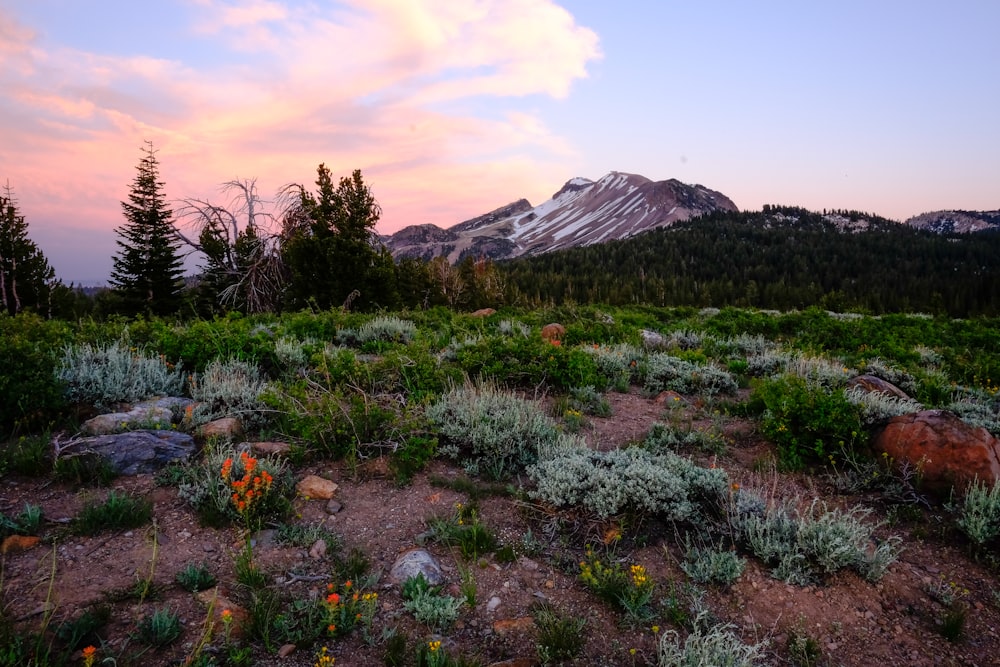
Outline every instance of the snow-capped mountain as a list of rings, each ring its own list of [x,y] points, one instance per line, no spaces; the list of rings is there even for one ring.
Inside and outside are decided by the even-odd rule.
[[[733,202],[722,194],[699,185],[686,185],[674,179],[656,182],[639,175],[612,172],[597,181],[581,178],[571,179],[547,201],[534,207],[523,199],[447,229],[428,224],[407,227],[386,238],[386,243],[394,255],[430,258],[444,254],[453,263],[469,255],[501,259],[626,238],[647,230],[665,226],[716,210],[738,211]]]

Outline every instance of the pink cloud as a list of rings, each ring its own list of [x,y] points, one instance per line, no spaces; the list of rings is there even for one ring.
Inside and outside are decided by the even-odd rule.
[[[85,52],[64,45],[40,43],[33,29],[6,19],[0,22],[0,86],[8,92],[7,103],[0,105],[0,120],[15,139],[0,144],[0,157],[31,225],[46,226],[45,235],[62,225],[107,230],[121,224],[119,202],[125,196],[145,139],[156,144],[168,197],[217,197],[217,184],[235,178],[257,177],[264,194],[290,181],[313,183],[317,163],[325,162],[339,175],[361,167],[384,208],[382,232],[424,221],[448,226],[524,195],[536,200],[554,189],[576,157],[571,146],[534,115],[516,107],[482,116],[472,111],[477,97],[565,96],[573,81],[585,77],[587,64],[600,57],[597,36],[551,0],[351,0],[337,11],[266,0],[192,0],[192,35],[228,52],[217,65],[134,53],[120,56]],[[448,109],[456,101],[463,102],[461,112]]]

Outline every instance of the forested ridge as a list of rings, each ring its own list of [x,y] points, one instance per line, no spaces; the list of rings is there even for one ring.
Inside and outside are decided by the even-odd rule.
[[[500,265],[508,283],[508,296],[529,303],[597,302],[618,305],[644,303],[653,305],[746,306],[784,310],[819,305],[832,310],[859,310],[873,313],[918,311],[959,317],[1000,314],[1000,234],[941,235],[915,230],[885,219],[856,212],[839,212],[843,220],[869,220],[865,231],[843,231],[822,215],[799,208],[769,206],[754,212],[716,212],[664,229],[654,230],[629,239],[511,260]]]

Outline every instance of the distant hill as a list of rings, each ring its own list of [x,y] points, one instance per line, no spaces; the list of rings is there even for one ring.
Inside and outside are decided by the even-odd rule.
[[[968,233],[986,231],[1000,231],[1000,210],[988,211],[943,210],[934,212],[923,213],[906,220],[904,224],[914,228],[943,234],[960,233]]]
[[[429,258],[443,255],[455,264],[467,256],[504,259],[627,238],[652,229],[664,227],[713,211],[737,211],[735,204],[727,196],[700,185],[688,185],[674,179],[655,182],[640,175],[611,172],[596,182],[582,177],[571,179],[548,200],[537,207],[522,199],[447,229],[428,224],[407,227],[383,239],[395,256]]]

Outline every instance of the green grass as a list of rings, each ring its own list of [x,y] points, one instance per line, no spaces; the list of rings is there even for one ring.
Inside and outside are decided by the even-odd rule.
[[[88,501],[72,522],[72,530],[78,534],[93,535],[103,531],[132,529],[140,527],[150,522],[152,518],[152,503],[149,499],[115,491],[111,491],[103,502]]]

